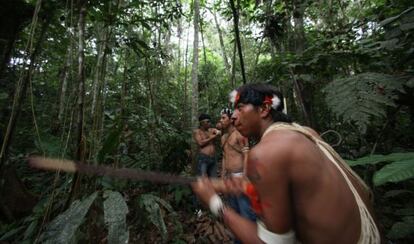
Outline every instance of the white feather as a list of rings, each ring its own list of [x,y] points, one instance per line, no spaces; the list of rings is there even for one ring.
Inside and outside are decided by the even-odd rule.
[[[281,102],[279,98],[275,95],[273,95],[272,102],[272,108],[276,110],[277,109]]]
[[[234,105],[236,98],[238,92],[235,90],[233,90],[229,95],[230,102]]]

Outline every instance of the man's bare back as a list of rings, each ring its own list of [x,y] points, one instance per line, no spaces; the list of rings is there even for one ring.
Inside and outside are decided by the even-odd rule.
[[[214,188],[219,191],[230,193],[246,189],[259,216],[261,221],[256,223],[248,221],[227,208],[221,208],[223,220],[226,224],[239,239],[247,243],[293,243],[297,240],[302,243],[374,243],[380,243],[381,239],[371,211],[373,205],[369,202],[368,188],[364,185],[363,181],[352,172],[329,145],[320,140],[316,133],[307,128],[292,123],[290,119],[282,112],[283,104],[283,98],[279,92],[270,86],[259,84],[248,84],[240,88],[235,92],[232,100],[235,105],[235,110],[232,116],[236,128],[242,135],[260,141],[249,152],[246,174],[252,184],[245,188],[242,181],[225,182],[226,189]],[[203,180],[193,185],[193,189],[202,200],[208,203],[212,199],[217,199],[211,183],[207,180]],[[216,205],[210,205],[210,209],[216,210]]]
[[[313,142],[296,132],[288,131],[277,131],[270,134],[266,137],[250,152],[249,165],[247,169],[247,175],[257,187],[262,202],[265,225],[271,231],[278,233],[284,233],[292,229],[296,229],[298,238],[304,243],[357,243],[359,236],[360,228],[359,211],[351,191],[338,170],[321,152]],[[291,213],[290,217],[285,213]],[[343,239],[338,239],[339,235]]]

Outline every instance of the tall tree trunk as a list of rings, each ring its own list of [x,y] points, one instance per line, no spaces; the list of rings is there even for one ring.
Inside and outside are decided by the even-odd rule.
[[[304,26],[304,14],[306,6],[305,4],[306,0],[293,0],[293,5],[294,35],[294,41],[295,47],[294,51],[297,56],[301,56],[303,53],[305,48],[305,44],[306,40],[305,41]],[[308,99],[311,95],[309,90],[304,87],[302,80],[296,78],[295,75],[301,73],[299,69],[295,71],[292,71],[292,77],[294,84],[295,92],[302,110],[305,123],[309,126],[312,126],[312,121],[309,112],[310,104],[308,101]]]
[[[106,57],[108,50],[108,44],[109,28],[108,24],[104,24],[105,26],[102,31],[99,40],[97,59],[95,70],[92,92],[92,98],[91,111],[92,119],[91,142],[92,142],[90,147],[89,158],[93,158],[96,159],[96,155],[99,149],[101,141],[100,132],[100,126],[103,118],[102,113],[103,102],[104,96],[103,92],[105,84],[106,64]],[[94,164],[97,164],[96,160]]]
[[[215,23],[219,38],[221,50],[223,58],[223,61],[225,65],[227,74],[228,74],[229,78],[230,81],[231,79],[231,67],[228,60],[226,51],[222,32],[218,21],[217,18],[216,12],[210,9],[209,9],[212,14],[214,18]]]
[[[204,64],[207,64],[206,50],[205,46],[204,37],[203,25],[203,21],[201,19],[200,22],[200,30],[202,43],[203,51],[203,58]]]
[[[243,81],[243,85],[247,83],[246,78],[244,64],[242,50],[240,38],[239,27],[239,16],[238,9],[236,9],[234,2],[234,0],[230,0],[230,3],[233,15],[234,28],[236,43],[237,45],[240,62],[241,69]]]
[[[30,62],[29,66],[27,70],[22,71],[21,75],[17,83],[13,101],[12,109],[7,127],[5,132],[1,149],[0,154],[0,172],[7,157],[8,152],[11,142],[12,138],[15,128],[17,119],[18,119],[21,108],[22,103],[26,96],[27,87],[32,77],[33,72],[36,65],[37,59],[40,53],[44,39],[46,31],[48,28],[50,23],[51,17],[50,15],[47,15],[42,24],[39,36],[36,43],[34,48],[29,57]],[[32,50],[28,50],[29,53]]]
[[[304,24],[304,14],[306,6],[305,5],[306,0],[294,0],[293,2],[294,6],[294,10],[293,14],[295,39],[294,44],[295,42],[295,53],[298,55],[302,55],[305,48],[305,44],[306,40],[305,41]]]
[[[191,124],[194,129],[198,126],[198,119],[197,121],[198,111],[199,94],[198,85],[198,61],[199,63],[198,56],[198,52],[199,18],[199,4],[200,4],[199,0],[194,0],[194,18],[193,23],[194,27],[194,31],[193,54],[193,60],[191,76],[192,78],[192,103]],[[196,146],[193,140],[192,145],[192,155],[195,156]],[[194,174],[196,171],[196,167],[195,160],[193,160],[193,170]]]
[[[181,64],[181,47],[182,31],[183,31],[182,26],[182,20],[183,19],[179,18],[177,28],[178,47],[177,60],[177,65],[176,70],[177,74],[176,76],[178,80],[180,76]]]
[[[66,60],[61,74],[60,88],[58,100],[58,112],[57,119],[54,130],[56,133],[61,130],[59,129],[61,128],[63,119],[65,106],[67,89],[68,83],[68,79],[71,72],[72,54],[72,39],[70,36],[69,46],[68,44]]]
[[[189,22],[187,30],[186,47],[184,59],[185,57],[185,61],[184,68],[185,68],[184,73],[184,92],[183,111],[183,128],[187,128],[189,127],[188,124],[188,110],[187,106],[188,102],[188,94],[187,90],[188,86],[188,56],[189,40],[189,36],[190,30],[189,32],[191,22]]]
[[[257,80],[257,67],[259,59],[260,56],[263,43],[263,39],[265,38],[260,38],[259,46],[258,49],[254,63],[253,70],[253,75],[252,80]]]
[[[75,159],[81,162],[84,162],[84,153],[85,141],[83,128],[84,106],[85,85],[84,60],[85,30],[85,20],[87,11],[86,6],[87,0],[80,0],[79,5],[78,33],[78,82],[79,80],[78,88],[77,111],[76,134],[75,132],[77,147],[75,154]],[[68,208],[77,195],[80,185],[80,177],[77,172],[73,177],[72,184],[69,196],[65,205],[65,208]]]
[[[232,88],[235,88],[236,86],[236,58],[237,48],[236,43],[234,43],[233,48],[233,54],[232,63],[231,82]]]
[[[201,18],[200,21],[200,31],[202,43],[203,53],[204,66],[205,65],[207,64],[206,50],[204,40],[203,24],[203,20]],[[210,113],[210,104],[209,91],[208,93],[209,87],[209,83],[210,81],[208,77],[206,77],[205,90],[207,92],[205,92],[207,107],[206,112],[209,113]]]
[[[128,80],[127,76],[128,72],[128,67],[127,62],[128,64],[129,54],[128,49],[125,49],[124,62],[123,72],[122,79],[121,95],[120,104],[121,104],[120,115],[122,122],[122,127],[123,129],[126,124],[126,120],[127,121],[125,116],[126,112],[126,98],[128,95]]]
[[[95,73],[93,82],[92,95],[91,114],[93,115],[97,112],[96,106],[97,108],[98,99],[100,95],[102,86],[102,78],[101,76],[104,64],[104,58],[106,50],[106,47],[108,27],[107,25],[102,23],[104,26],[102,30],[99,26],[97,31],[101,33],[97,36],[101,37],[98,40],[98,45],[97,60],[95,69]]]

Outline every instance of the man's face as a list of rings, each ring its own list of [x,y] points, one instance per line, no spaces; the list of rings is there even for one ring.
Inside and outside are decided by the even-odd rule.
[[[220,122],[222,124],[222,128],[225,129],[227,129],[232,122],[228,115],[224,113],[222,115],[221,113]]]
[[[205,129],[209,129],[211,125],[211,121],[209,119],[205,119],[200,121],[200,126]]]
[[[257,136],[258,133],[260,133],[260,126],[261,118],[258,109],[251,104],[248,104],[238,103],[233,114],[231,119],[232,119],[234,124],[236,128],[242,135],[246,137]]]

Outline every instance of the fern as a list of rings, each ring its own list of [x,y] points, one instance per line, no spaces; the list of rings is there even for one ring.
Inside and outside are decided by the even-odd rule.
[[[77,200],[73,202],[69,209],[64,212],[55,218],[47,227],[45,231],[40,238],[41,243],[57,243],[62,244],[67,243],[71,243],[75,242],[75,235],[76,231],[82,223],[84,218],[97,195],[97,191],[82,201]]]
[[[336,79],[327,86],[325,87],[324,92],[326,92],[326,102],[331,111],[339,118],[348,123],[355,123],[363,134],[365,133],[367,128],[375,118],[383,119],[386,115],[386,109],[389,107],[396,107],[395,101],[397,92],[403,92],[403,82],[399,79],[393,76],[385,74],[368,72],[345,78]]]
[[[408,160],[400,161],[389,164],[385,166],[374,174],[373,181],[376,186],[378,186],[384,184],[388,182],[398,182],[409,179],[414,177],[414,159],[412,159]]]
[[[104,217],[105,223],[108,227],[108,244],[115,243],[128,243],[129,237],[129,232],[127,228],[126,219],[126,215],[128,212],[128,207],[123,197],[119,192],[109,191],[104,191],[104,198],[107,198],[104,202]]]

